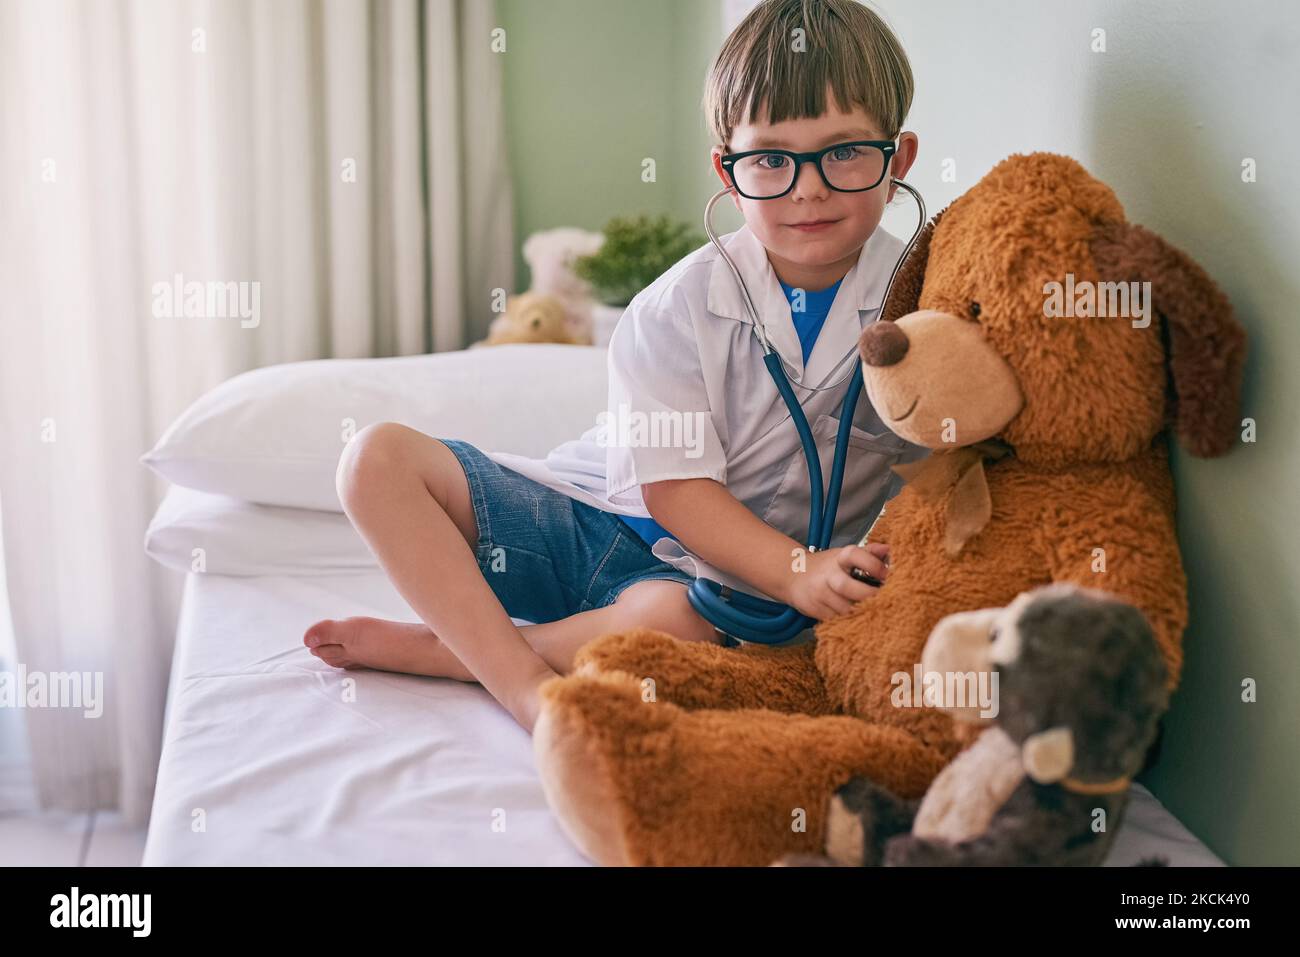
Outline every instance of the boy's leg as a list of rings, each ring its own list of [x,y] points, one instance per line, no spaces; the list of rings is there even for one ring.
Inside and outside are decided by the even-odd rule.
[[[363,428],[346,447],[338,469],[337,486],[346,513],[398,591],[423,622],[516,719],[530,732],[537,713],[536,686],[556,673],[524,640],[479,570],[473,549],[478,533],[467,484],[457,458],[443,443],[393,422]]]
[[[524,626],[518,629],[530,646],[559,674],[570,673],[577,650],[600,635],[641,627],[657,629],[687,641],[716,641],[716,630],[694,612],[686,598],[686,586],[673,580],[648,580],[629,585],[612,605],[587,611],[553,622]],[[456,678],[465,681],[478,680],[424,624],[387,621],[371,618],[358,618],[337,622],[322,622],[306,635],[309,647],[315,630],[327,640],[314,645],[312,651],[333,667],[363,667],[414,674]]]
[[[624,589],[612,605],[583,612],[560,621],[528,626],[521,629],[527,641],[557,672],[566,674],[572,671],[574,658],[581,647],[602,635],[642,627],[663,631],[685,641],[718,641],[715,628],[696,613],[686,598],[687,586],[676,580],[643,580]]]

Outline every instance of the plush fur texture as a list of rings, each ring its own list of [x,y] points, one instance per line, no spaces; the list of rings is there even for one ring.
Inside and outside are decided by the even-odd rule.
[[[681,642],[645,631],[599,638],[579,654],[580,672],[542,687],[544,734],[536,737],[536,754],[550,801],[562,824],[589,856],[604,863],[765,865],[789,853],[821,852],[831,794],[855,775],[864,775],[900,799],[915,799],[973,736],[936,709],[893,706],[893,675],[912,672],[934,624],[954,612],[1008,605],[1019,593],[1055,581],[1108,591],[1138,607],[1151,624],[1171,689],[1177,685],[1187,613],[1184,575],[1175,534],[1173,485],[1167,462],[1167,426],[1196,454],[1219,454],[1234,442],[1245,337],[1226,300],[1200,268],[1149,232],[1127,223],[1114,193],[1066,156],[1035,154],[1008,158],[934,219],[899,275],[884,314],[909,341],[873,348],[876,324],[863,331],[866,391],[891,430],[943,453],[952,441],[941,425],[951,418],[959,446],[996,438],[1014,453],[983,466],[991,507],[988,522],[953,555],[945,549],[946,495],[923,497],[909,485],[888,504],[871,537],[891,545],[891,575],[877,595],[818,627],[815,647],[736,650]],[[1045,284],[1067,279],[1082,281],[1133,279],[1152,283],[1153,320],[1140,329],[1128,317],[1068,318],[1045,316]],[[972,323],[977,336],[942,337],[945,324]],[[1019,394],[1006,386],[1009,369]]]
[[[1025,594],[971,635],[980,670],[993,669],[999,676],[998,715],[976,743],[945,768],[922,801],[901,800],[865,777],[852,780],[833,797],[827,856],[839,864],[906,866],[1096,865],[1103,862],[1127,804],[1128,782],[1138,771],[1168,700],[1166,670],[1147,622],[1135,608],[1099,592],[1055,584]],[[1061,735],[1070,743],[1051,781],[1033,779],[1030,741]],[[925,660],[944,657],[942,622],[926,645]],[[1008,654],[1000,655],[988,633],[1014,637]],[[803,856],[786,864],[821,863]],[[949,661],[959,671],[969,662]]]

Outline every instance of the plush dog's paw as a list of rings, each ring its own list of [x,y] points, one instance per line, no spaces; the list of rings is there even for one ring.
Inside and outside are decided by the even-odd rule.
[[[656,732],[671,722],[675,709],[666,704],[650,705],[644,700],[640,681],[624,672],[576,675],[548,680],[540,688],[541,706],[533,732],[534,751],[542,785],[549,804],[567,834],[588,858],[603,865],[616,866],[633,864],[635,855],[628,843],[626,825],[631,812],[626,795],[640,769],[628,767],[623,759],[623,747],[627,740],[653,738]]]
[[[588,674],[622,672],[644,678],[656,679],[664,673],[678,670],[680,660],[689,644],[663,632],[642,628],[637,628],[624,632],[608,634],[595,639],[583,646],[575,656],[575,674]]]

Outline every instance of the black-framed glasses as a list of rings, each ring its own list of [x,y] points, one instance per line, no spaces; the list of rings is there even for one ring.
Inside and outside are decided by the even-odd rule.
[[[754,150],[722,155],[721,163],[742,197],[758,200],[779,198],[792,190],[797,180],[799,170],[804,162],[813,162],[829,189],[845,192],[860,192],[875,188],[884,178],[898,144],[890,140],[866,140],[838,143],[817,151],[803,153],[777,149]]]

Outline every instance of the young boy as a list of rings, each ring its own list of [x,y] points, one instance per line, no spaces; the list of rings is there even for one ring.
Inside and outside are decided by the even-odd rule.
[[[638,295],[620,321],[609,347],[609,416],[617,423],[663,415],[682,426],[674,442],[618,441],[636,430],[602,425],[540,460],[485,453],[462,441],[436,439],[391,422],[365,428],[347,445],[338,470],[338,490],[347,514],[421,622],[412,624],[364,618],[318,622],[305,634],[305,644],[326,663],[480,681],[530,732],[538,710],[536,689],[543,680],[571,669],[575,651],[599,635],[643,625],[693,642],[722,638],[689,604],[686,588],[698,574],[783,602],[818,620],[841,614],[876,591],[849,574],[856,567],[882,581],[888,574],[884,547],[850,545],[894,489],[888,467],[916,450],[884,428],[864,395],[857,406],[833,548],[804,556],[810,485],[796,430],[766,370],[734,278],[711,243],[685,258]],[[728,36],[707,80],[705,105],[716,141],[711,162],[744,218],[746,226],[724,238],[812,426],[827,470],[862,327],[877,318],[888,277],[904,244],[878,229],[885,205],[916,157],[917,137],[900,131],[913,94],[910,67],[896,38],[873,12],[853,0],[765,0]],[[511,616],[540,623],[516,628]],[[768,150],[819,154],[802,158]]]

